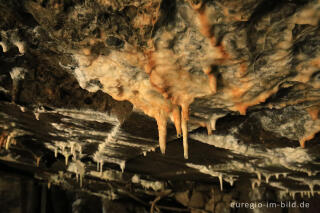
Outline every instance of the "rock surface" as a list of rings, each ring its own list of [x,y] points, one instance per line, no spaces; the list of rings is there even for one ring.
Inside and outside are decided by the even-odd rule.
[[[252,193],[260,193],[259,201],[294,199],[315,196],[320,192],[319,164],[320,100],[320,0],[284,0],[280,1],[258,0],[172,0],[145,0],[139,1],[93,0],[0,0],[0,134],[0,155],[3,162],[18,166],[18,170],[25,170],[22,165],[28,165],[37,178],[50,184],[61,186],[69,190],[82,186],[82,190],[105,198],[104,205],[107,209],[120,204],[109,201],[126,195],[149,210],[155,212],[180,203],[179,210],[222,212],[231,201],[241,200],[244,195],[237,194],[241,184],[249,186],[251,195],[246,198],[254,201]],[[180,187],[178,181],[207,182],[212,184],[213,190],[197,190],[196,186]],[[106,191],[90,185],[103,183],[100,181],[111,181]],[[227,198],[216,199],[213,191],[226,190]],[[115,190],[120,182],[129,185]],[[149,204],[138,196],[148,196]],[[265,197],[270,191],[274,194],[270,197]],[[131,186],[135,190],[127,192]]]

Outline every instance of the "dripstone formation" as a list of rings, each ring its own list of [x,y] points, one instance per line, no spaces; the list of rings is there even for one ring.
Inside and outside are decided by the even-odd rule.
[[[142,185],[150,180],[153,191],[165,190],[169,186],[165,184],[160,187],[149,179],[161,180],[175,178],[194,181],[192,172],[218,182],[222,191],[225,181],[230,189],[235,183],[249,180],[252,191],[262,184],[277,191],[275,199],[280,199],[300,193],[302,198],[309,193],[313,195],[320,190],[320,179],[315,176],[320,170],[318,163],[320,148],[319,140],[320,124],[320,0],[314,0],[88,0],[0,0],[0,147],[1,159],[6,162],[26,163],[50,171],[51,175],[42,178],[51,183],[64,186],[69,180],[64,174],[76,174],[76,178],[88,192],[97,193],[96,189],[89,188],[85,178],[99,178],[103,180],[121,181],[105,171],[124,172],[126,181]],[[194,208],[179,197],[176,201],[188,208]],[[158,162],[160,168],[152,168],[152,162]],[[65,165],[54,167],[62,158]],[[208,207],[204,204],[196,208],[203,210]],[[114,198],[112,193],[108,191],[108,199]],[[57,171],[64,171],[60,177]]]

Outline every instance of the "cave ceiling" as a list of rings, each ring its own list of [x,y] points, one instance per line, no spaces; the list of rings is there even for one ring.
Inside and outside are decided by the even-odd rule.
[[[126,181],[143,184],[141,177],[162,180],[151,184],[154,190],[166,187],[165,180],[203,180],[217,182],[222,191],[224,184],[231,188],[242,179],[248,180],[252,189],[264,185],[277,189],[279,197],[292,196],[299,192],[303,197],[320,191],[319,165],[320,99],[320,0],[292,0],[273,1],[265,0],[121,0],[38,0],[10,1],[0,0],[0,160],[46,170],[53,174],[39,176],[50,183],[63,184],[63,174],[76,174],[77,180],[89,190],[87,179],[96,178],[106,180],[113,179],[117,176],[127,175]]]

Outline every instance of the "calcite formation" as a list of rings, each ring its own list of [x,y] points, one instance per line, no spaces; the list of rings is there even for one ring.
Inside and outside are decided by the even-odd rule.
[[[106,0],[102,1],[27,1],[22,4],[14,1],[10,4],[1,3],[12,10],[17,6],[22,7],[28,15],[24,14],[29,20],[23,31],[18,29],[6,18],[2,24],[1,43],[3,52],[7,52],[10,48],[17,47],[20,54],[30,51],[40,45],[42,49],[48,49],[69,58],[63,61],[59,58],[56,62],[60,67],[73,73],[81,88],[94,92],[100,90],[110,95],[117,100],[126,100],[132,103],[135,108],[156,119],[158,125],[159,143],[163,154],[166,148],[167,123],[170,119],[175,125],[178,137],[183,136],[184,156],[188,159],[188,123],[208,128],[208,134],[215,128],[215,120],[210,118],[217,109],[223,109],[227,113],[244,115],[251,108],[268,104],[269,108],[284,108],[292,106],[308,112],[310,116],[299,119],[310,120],[302,136],[292,138],[300,141],[301,147],[320,130],[318,121],[319,101],[318,93],[319,87],[318,77],[319,61],[319,29],[320,1],[285,1],[280,3],[254,0],[238,1],[196,1],[192,0],[160,1],[122,1]],[[300,91],[299,97],[289,97],[293,90]],[[270,100],[287,99],[277,105]],[[26,42],[23,37],[27,35],[32,36]]]
[[[319,116],[320,104],[320,0],[285,0],[281,1],[257,0],[90,0],[0,0],[0,83],[1,117],[0,147],[8,148],[23,136],[34,137],[34,141],[55,153],[55,158],[63,155],[69,171],[76,173],[81,182],[85,172],[105,176],[103,167],[108,163],[118,164],[123,171],[128,159],[141,154],[145,155],[156,148],[153,142],[158,140],[161,152],[166,153],[167,140],[173,140],[171,131],[173,125],[178,139],[182,136],[184,158],[189,158],[188,135],[190,139],[255,158],[267,158],[259,165],[267,167],[278,163],[285,169],[309,174],[311,170],[299,168],[298,164],[306,165],[315,159],[296,146],[308,147],[311,142],[319,140],[320,124]],[[224,181],[233,184],[238,176],[229,174],[224,170],[197,162],[188,162],[187,167],[218,178],[222,189]],[[250,172],[256,174],[251,180],[252,189],[261,184],[261,173],[267,182],[288,171],[275,172],[259,169],[257,164],[250,164]],[[86,171],[88,165],[81,162],[85,156],[97,163],[98,171]],[[236,161],[224,164],[234,172],[244,172]],[[42,165],[42,150],[33,153],[37,166]],[[140,114],[140,111],[156,121],[158,134],[154,134],[152,122]],[[263,148],[252,149],[251,142],[265,146],[266,155],[259,154]],[[8,108],[12,108],[21,118],[14,117]],[[293,154],[302,157],[301,161],[292,159]],[[37,128],[47,130],[45,136]],[[287,155],[281,155],[277,152],[292,153]],[[206,134],[202,135],[202,128],[206,128]],[[26,120],[33,124],[28,127]],[[140,123],[132,120],[141,119]]]

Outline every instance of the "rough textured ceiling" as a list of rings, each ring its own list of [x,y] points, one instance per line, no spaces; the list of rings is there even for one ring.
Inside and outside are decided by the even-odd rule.
[[[91,1],[87,0],[44,0],[4,1],[0,2],[0,28],[1,32],[0,53],[1,74],[0,79],[1,147],[6,148],[15,142],[16,150],[31,150],[38,165],[49,155],[62,156],[69,161],[68,171],[87,176],[98,176],[103,179],[103,169],[106,163],[117,164],[124,170],[126,163],[131,173],[147,174],[157,178],[174,178],[197,171],[227,182],[231,185],[242,177],[251,180],[252,189],[261,184],[261,174],[265,176],[264,184],[279,189],[282,197],[287,193],[319,191],[318,164],[319,147],[316,143],[320,129],[319,111],[320,107],[320,27],[320,1],[288,0],[279,1],[247,0],[210,1],[192,0],[161,0],[128,1],[106,0]],[[18,153],[2,150],[3,160],[12,161]],[[138,165],[148,165],[155,160],[160,165],[158,169],[145,169]],[[94,173],[90,163],[96,162],[101,174]],[[152,152],[158,147],[158,140],[163,157]],[[281,180],[276,179],[280,174],[284,174]],[[184,137],[176,140],[175,135]]]

